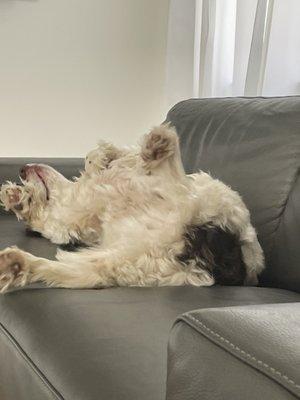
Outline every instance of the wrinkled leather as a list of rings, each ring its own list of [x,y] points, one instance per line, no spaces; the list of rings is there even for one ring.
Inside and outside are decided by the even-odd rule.
[[[195,99],[184,101],[174,106],[168,114],[167,120],[176,127],[180,140],[184,165],[188,173],[194,172],[200,169],[210,172],[213,176],[222,180],[240,193],[251,212],[252,220],[258,232],[260,241],[265,252],[267,268],[261,279],[263,285],[275,286],[300,291],[300,185],[299,181],[300,159],[300,96],[292,97],[266,98],[241,98]]]
[[[300,399],[300,302],[292,304],[261,305],[200,310],[189,312],[179,318],[172,330],[169,343],[168,377],[167,386],[167,400],[192,400],[196,399],[207,400],[223,399],[238,400],[242,399],[251,400],[279,400]]]
[[[0,297],[0,322],[19,345],[30,361],[64,400],[164,400],[165,394],[167,363],[167,344],[170,329],[177,316],[192,309],[234,305],[300,301],[300,294],[277,289],[242,287],[213,287],[207,288],[185,287],[165,287],[161,288],[121,288],[97,290],[29,289],[12,292]],[[20,352],[16,351],[0,363],[0,400],[25,400],[34,399],[35,385],[29,390],[24,378],[25,374],[35,375],[36,371],[32,370],[25,362],[22,366],[16,362]],[[17,397],[10,395],[10,385],[24,387],[24,392]],[[7,340],[0,335],[0,347],[8,347]]]

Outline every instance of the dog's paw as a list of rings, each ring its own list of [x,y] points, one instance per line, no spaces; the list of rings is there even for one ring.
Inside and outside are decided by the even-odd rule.
[[[22,209],[22,202],[21,202],[23,194],[22,188],[19,185],[11,183],[7,183],[2,185],[0,193],[0,199],[4,206],[7,211],[13,209],[17,210],[17,211]]]
[[[152,129],[152,131],[144,137],[141,154],[142,158],[145,163],[159,163],[164,160],[174,155],[178,147],[178,138],[174,130],[165,125],[161,125]]]
[[[10,287],[17,286],[23,286],[26,284],[29,271],[28,264],[27,266],[26,258],[21,250],[12,247],[4,250],[0,252],[0,292],[3,293]]]

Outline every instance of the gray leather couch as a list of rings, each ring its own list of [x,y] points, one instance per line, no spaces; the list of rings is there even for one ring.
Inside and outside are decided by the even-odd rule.
[[[168,113],[167,120],[176,126],[181,142],[183,158],[187,173],[201,168],[219,178],[241,193],[252,214],[252,218],[266,255],[267,268],[260,281],[260,287],[208,287],[119,288],[99,290],[80,290],[50,289],[37,285],[14,291],[0,297],[0,400],[36,400],[51,399],[80,400],[221,400],[300,399],[300,182],[299,178],[300,156],[300,97],[282,98],[248,98],[198,99],[181,102]],[[56,247],[43,238],[33,236],[12,216],[2,212],[0,216],[0,248],[15,245],[41,256],[54,257]],[[15,180],[20,166],[30,160],[18,159],[0,159],[0,181]],[[83,163],[80,159],[47,159],[42,162],[50,163],[69,177],[77,174]]]

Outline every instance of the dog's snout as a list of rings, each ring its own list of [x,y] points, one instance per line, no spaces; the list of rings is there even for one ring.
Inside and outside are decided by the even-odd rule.
[[[19,173],[20,177],[22,180],[26,180],[26,174],[27,176],[26,171],[27,170],[26,166],[24,166],[20,169]]]

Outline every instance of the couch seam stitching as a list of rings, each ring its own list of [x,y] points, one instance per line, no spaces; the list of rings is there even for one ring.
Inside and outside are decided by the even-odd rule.
[[[64,398],[60,393],[50,382],[47,378],[42,372],[28,355],[19,343],[11,333],[6,329],[2,323],[0,323],[0,327],[2,332],[7,338],[17,351],[18,353],[38,378],[39,378],[43,385],[49,391],[53,398],[61,400],[64,400]]]
[[[290,384],[294,386],[298,389],[300,389],[300,386],[286,375],[262,361],[258,359],[251,354],[243,350],[239,347],[235,345],[227,339],[222,336],[206,326],[205,324],[192,316],[186,314],[185,317],[189,318],[195,322],[206,330],[211,334],[215,336],[220,340],[228,344],[234,349],[243,355],[257,363],[260,366],[262,366],[271,372],[272,375],[274,376],[278,375],[285,380]]]

